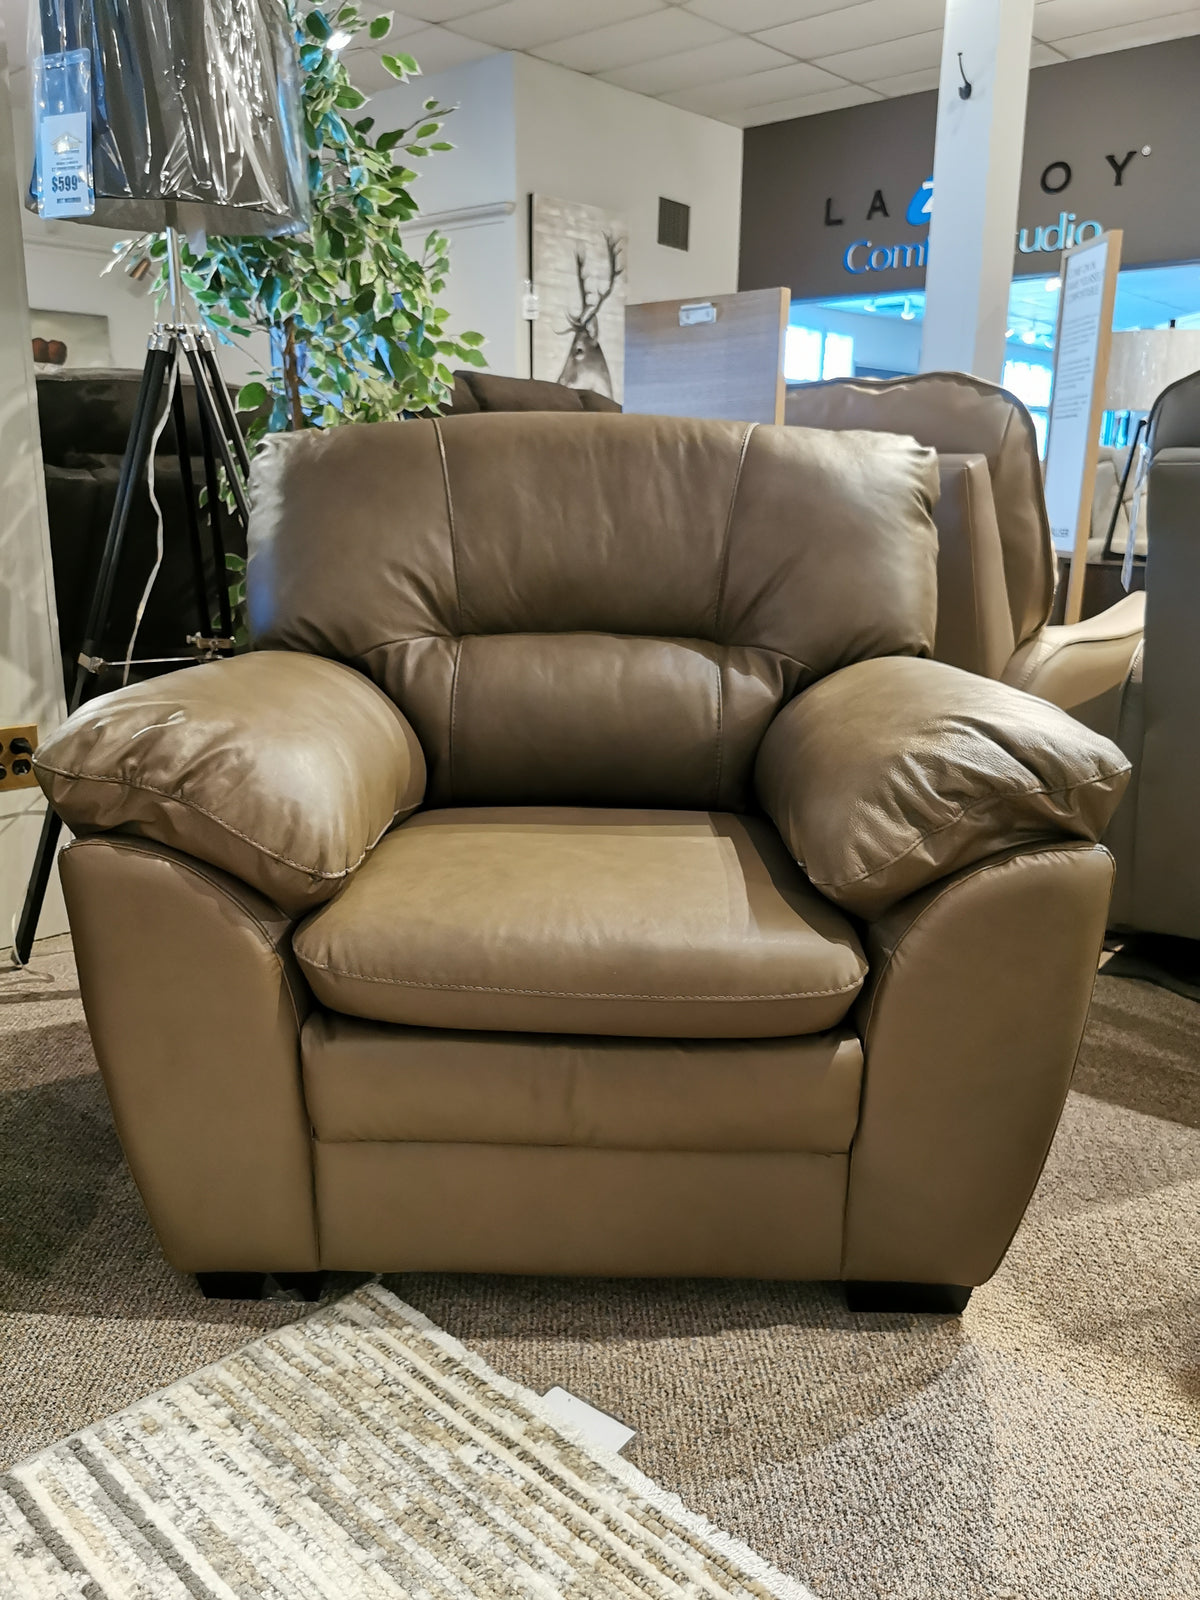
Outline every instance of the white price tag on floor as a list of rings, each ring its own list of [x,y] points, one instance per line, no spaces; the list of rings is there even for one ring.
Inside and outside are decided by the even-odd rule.
[[[542,1398],[549,1408],[573,1426],[591,1442],[614,1453],[619,1453],[634,1436],[636,1432],[608,1414],[596,1408],[558,1385],[548,1390]]]

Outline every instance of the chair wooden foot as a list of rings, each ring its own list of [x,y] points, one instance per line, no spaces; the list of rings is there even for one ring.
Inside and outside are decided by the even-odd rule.
[[[258,1300],[262,1298],[266,1275],[262,1272],[218,1272],[196,1272],[197,1285],[206,1299]]]
[[[854,1313],[914,1313],[961,1314],[970,1298],[973,1289],[959,1285],[893,1282],[846,1281],[844,1286],[848,1308]]]

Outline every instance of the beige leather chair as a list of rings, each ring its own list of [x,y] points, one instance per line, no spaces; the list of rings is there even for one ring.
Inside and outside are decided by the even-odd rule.
[[[1144,596],[1129,595],[1101,614],[1072,625],[1049,625],[1057,575],[1032,421],[1022,403],[1000,387],[960,373],[931,373],[888,380],[842,379],[794,387],[785,400],[787,423],[826,428],[870,428],[908,434],[938,452],[943,494],[935,515],[939,533],[939,601],[935,658],[1011,684],[1049,700],[1110,737],[1115,734],[1121,688],[1142,635]]]
[[[1118,866],[1111,921],[1118,930],[1200,939],[1200,636],[1196,622],[1200,591],[1200,376],[1197,372],[1165,389],[1151,413],[1147,445],[1151,456],[1144,512],[1148,532],[1145,638],[1123,686],[1116,739],[1134,764],[1134,778],[1110,828],[1108,838]]]
[[[1120,751],[1055,708],[934,660],[937,467],[931,452],[902,437],[648,417],[498,414],[280,436],[255,462],[249,588],[254,652],[122,690],[84,706],[36,752],[39,780],[77,836],[61,860],[86,1012],[126,1154],[169,1259],[219,1292],[245,1289],[237,1274],[309,1274],[320,1268],[790,1277],[954,1288],[940,1302],[958,1306],[1001,1260],[1036,1182],[1062,1106],[1087,1009],[1110,895],[1111,858],[1095,843],[1127,777]],[[856,1304],[900,1303],[915,1290],[856,1289]]]

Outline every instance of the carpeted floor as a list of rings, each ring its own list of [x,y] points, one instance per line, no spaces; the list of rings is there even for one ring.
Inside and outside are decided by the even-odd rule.
[[[828,1286],[751,1283],[578,1281],[403,1275],[387,1285],[507,1375],[540,1390],[558,1382],[639,1429],[626,1455],[649,1476],[830,1600],[1185,1600],[1200,1592],[1200,1318],[1200,1009],[1191,1001],[1145,984],[1101,976],[1074,1092],[1036,1199],[1003,1268],[959,1319],[850,1316]],[[255,1333],[301,1316],[300,1305],[209,1303],[163,1263],[121,1159],[81,1018],[67,945],[44,943],[30,971],[0,975],[0,1464],[14,1461],[245,1344]]]

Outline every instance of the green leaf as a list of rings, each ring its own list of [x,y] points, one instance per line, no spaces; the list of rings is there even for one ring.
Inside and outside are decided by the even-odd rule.
[[[266,386],[261,381],[253,381],[242,386],[237,397],[237,408],[239,412],[253,411],[266,404],[268,397]]]
[[[369,28],[369,37],[373,40],[378,40],[386,37],[390,32],[393,25],[394,13],[388,12],[378,16],[371,21]]]
[[[352,86],[348,84],[337,92],[335,103],[339,108],[348,109],[357,109],[366,103],[366,96]]]
[[[410,74],[410,67],[405,63],[410,62],[412,58],[396,55],[385,54],[380,59],[380,63],[389,74],[404,82]]]
[[[281,295],[277,309],[279,316],[286,318],[291,317],[299,307],[300,297],[295,289],[289,288]]]
[[[437,141],[429,145],[430,151],[443,152],[452,151],[455,147],[453,143],[446,141]]]
[[[325,41],[329,39],[333,31],[332,26],[325,14],[318,10],[313,10],[306,16],[304,26],[310,36],[321,41]]]
[[[462,354],[462,359],[469,364],[473,366],[482,368],[488,365],[487,360],[477,348],[465,348]]]
[[[480,347],[485,341],[484,335],[473,331],[467,331],[459,334],[457,337],[460,344],[473,347]]]
[[[415,137],[419,140],[424,140],[429,138],[438,131],[441,125],[439,122],[427,122],[418,129]]]

